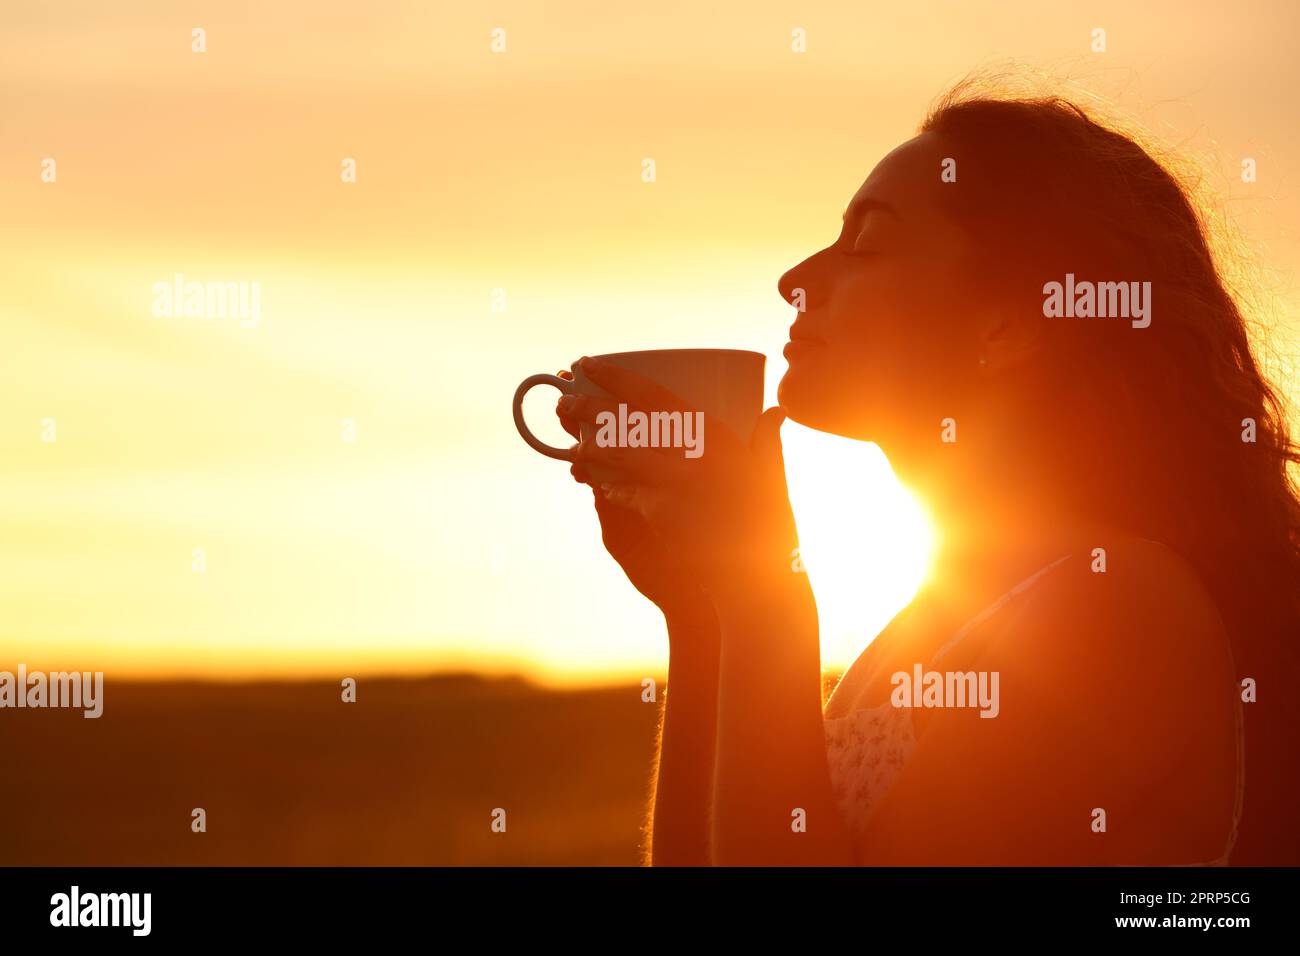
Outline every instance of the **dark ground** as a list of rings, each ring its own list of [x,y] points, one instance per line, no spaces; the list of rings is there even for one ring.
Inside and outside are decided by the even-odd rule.
[[[338,683],[105,683],[103,717],[88,721],[76,710],[0,710],[0,865],[636,865],[660,703],[642,703],[640,682],[598,690],[548,691],[517,681],[453,675],[421,679],[361,679],[355,704],[342,703]],[[207,811],[207,833],[191,832],[191,811],[198,806]],[[492,810],[507,810],[507,833],[491,832]]]

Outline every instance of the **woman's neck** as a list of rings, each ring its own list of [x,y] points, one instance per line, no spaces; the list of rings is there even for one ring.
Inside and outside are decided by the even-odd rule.
[[[1061,508],[1052,495],[1019,480],[1014,488],[991,489],[973,482],[949,481],[918,490],[931,514],[938,538],[923,593],[929,599],[952,608],[955,613],[973,613],[1043,567],[1065,555],[1087,550],[1096,545],[1096,531]]]

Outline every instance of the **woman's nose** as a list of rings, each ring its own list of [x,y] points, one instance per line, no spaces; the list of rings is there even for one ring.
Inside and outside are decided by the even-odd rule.
[[[796,290],[803,288],[801,284],[801,277],[803,273],[803,262],[783,274],[778,281],[778,291],[784,301],[789,304],[793,305],[797,304],[795,300]]]
[[[778,291],[785,302],[806,311],[813,295],[817,277],[816,264],[821,253],[819,252],[797,264],[780,277],[778,281]]]

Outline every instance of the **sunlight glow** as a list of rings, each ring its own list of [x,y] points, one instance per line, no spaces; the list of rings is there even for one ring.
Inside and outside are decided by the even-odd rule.
[[[1300,221],[1300,133],[1287,121],[1294,31],[1262,31],[1247,45],[1225,43],[1214,18],[1170,17],[1134,3],[1109,15],[1127,39],[1098,64],[1073,11],[960,18],[959,28],[936,32],[926,5],[902,5],[885,18],[869,3],[806,10],[811,53],[792,55],[786,4],[586,5],[575,19],[521,0],[494,3],[493,22],[512,24],[509,55],[492,54],[482,11],[440,4],[389,4],[361,19],[343,5],[65,2],[0,9],[0,80],[9,103],[0,158],[4,403],[0,421],[0,667],[104,669],[114,677],[337,677],[450,669],[517,670],[554,684],[640,679],[665,672],[668,650],[662,618],[603,550],[589,490],[519,441],[507,405],[519,380],[594,353],[655,348],[740,348],[767,354],[767,404],[773,403],[791,311],[776,279],[834,239],[845,204],[879,158],[911,135],[938,93],[974,66],[972,50],[1024,49],[1097,76],[1100,91],[1231,161],[1209,171],[1248,241],[1267,245],[1267,276],[1293,276],[1300,248],[1284,224]],[[843,667],[909,599],[925,574],[932,529],[876,447],[786,424],[783,430],[802,555],[821,607],[824,663]],[[258,282],[261,323],[153,315],[154,285],[179,274],[204,282]],[[1293,283],[1276,288],[1278,355],[1300,352],[1300,312]],[[1237,159],[1268,147],[1267,181],[1241,183]],[[528,420],[556,441],[552,396],[538,390]],[[201,21],[214,41],[205,55],[191,53],[189,30]],[[1288,65],[1275,83],[1253,83],[1259,62]],[[1140,50],[1185,51],[1149,71]],[[43,158],[57,158],[57,181],[41,180]],[[641,181],[643,158],[657,160],[657,181]],[[1241,103],[1268,95],[1276,109],[1242,109]],[[341,181],[343,159],[356,160],[357,181]]]
[[[828,668],[846,668],[898,611],[911,600],[926,575],[934,540],[933,528],[919,504],[896,479],[885,458],[876,445],[822,433],[788,422],[783,426],[782,435],[790,497],[800,535],[800,559],[808,575],[818,603],[823,665]]]

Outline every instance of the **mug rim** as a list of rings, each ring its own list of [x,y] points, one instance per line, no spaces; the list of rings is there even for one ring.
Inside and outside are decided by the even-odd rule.
[[[726,354],[751,356],[766,359],[766,353],[743,349],[709,348],[669,348],[663,349],[628,350],[609,353],[601,353],[591,356],[595,358],[608,358],[627,355],[670,354],[691,353]]]

